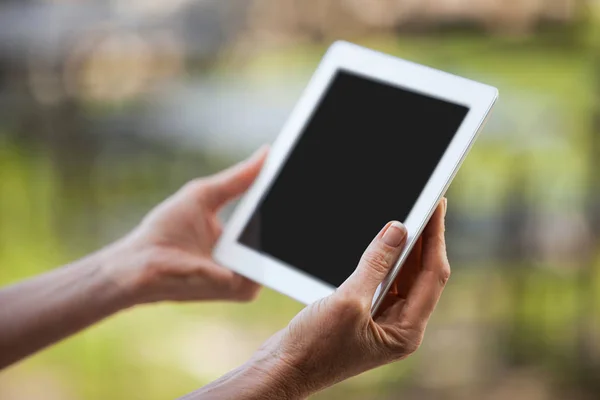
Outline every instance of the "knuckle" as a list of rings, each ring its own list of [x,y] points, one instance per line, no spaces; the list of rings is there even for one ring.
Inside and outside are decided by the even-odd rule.
[[[410,340],[408,340],[404,343],[404,347],[403,352],[405,356],[408,356],[414,354],[420,347],[422,343],[422,336],[420,335],[415,337]]]
[[[392,347],[392,354],[395,359],[401,359],[409,356],[415,353],[420,347],[422,343],[423,337],[423,332],[419,330],[415,329],[402,329],[397,331],[394,338],[393,337],[394,343]]]
[[[248,303],[256,299],[257,295],[258,294],[250,293],[245,293],[237,296],[236,296],[235,300],[240,303]]]
[[[385,274],[389,270],[390,264],[385,255],[378,251],[372,250],[368,250],[364,255],[364,261],[367,266],[378,273]]]
[[[206,180],[203,178],[196,178],[184,184],[183,188],[182,186],[182,191],[185,193],[195,194],[196,195],[201,194],[204,192],[206,184]]]
[[[249,302],[254,300],[257,298],[260,291],[260,286],[252,281],[243,278],[239,278],[232,281],[229,286],[233,299],[240,302]]]
[[[451,274],[451,268],[449,263],[446,259],[442,264],[440,270],[439,275],[440,283],[443,285],[441,286],[446,285],[446,284],[450,278]]]
[[[243,290],[238,296],[238,300],[241,302],[250,302],[254,300],[258,297],[259,292],[259,288],[249,288],[251,289]]]
[[[351,317],[358,316],[363,314],[365,308],[363,302],[360,301],[360,299],[349,296],[341,296],[336,299],[335,306],[335,313],[344,317]]]

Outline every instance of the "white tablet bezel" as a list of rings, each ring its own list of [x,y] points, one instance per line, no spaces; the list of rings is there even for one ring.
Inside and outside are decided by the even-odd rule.
[[[408,232],[407,244],[396,266],[382,284],[373,300],[373,311],[377,308],[382,298],[379,294],[387,292],[393,280],[446,190],[483,125],[498,95],[496,88],[345,42],[341,41],[333,44],[328,50],[278,137],[272,146],[264,167],[256,181],[239,203],[218,242],[214,251],[214,258],[223,265],[259,283],[289,296],[305,304],[309,304],[334,292],[334,287],[279,260],[240,244],[237,240],[247,222],[270,187],[320,101],[337,71],[341,69],[412,91],[468,107],[469,111],[408,216],[404,222]],[[398,149],[398,154],[402,157],[402,149]]]

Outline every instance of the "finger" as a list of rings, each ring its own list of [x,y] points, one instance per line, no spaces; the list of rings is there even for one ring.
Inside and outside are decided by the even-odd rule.
[[[373,319],[378,322],[387,322],[391,311],[393,313],[392,318],[394,322],[397,318],[394,316],[397,314],[394,310],[394,308],[399,302],[403,302],[403,300],[398,298],[395,294],[388,292],[384,297],[380,305],[377,309],[375,314],[373,315]]]
[[[396,304],[400,300],[405,300],[408,296],[411,287],[413,286],[421,267],[421,249],[422,239],[419,238],[401,268],[398,274],[377,310],[377,312],[374,316],[375,320],[387,312],[386,311]]]
[[[261,289],[261,285],[211,260],[209,261],[205,261],[205,267],[209,273],[211,278],[220,289],[219,297],[226,300],[243,301],[253,300]]]
[[[395,264],[402,250],[406,241],[407,232],[405,227],[400,222],[394,221],[388,223],[379,233],[370,244],[364,253],[355,271],[339,289],[340,292],[353,296],[358,296],[363,300],[370,305],[375,292],[378,286],[384,279],[390,270]]]
[[[256,299],[261,290],[262,286],[255,282],[250,279],[236,273],[233,283],[233,288],[231,300],[244,302],[251,301]]]
[[[225,170],[205,179],[206,199],[210,208],[218,208],[233,200],[245,192],[250,187],[257,177],[265,161],[268,151],[268,146],[263,146],[249,158]]]
[[[422,268],[414,284],[409,293],[405,310],[407,320],[415,323],[426,324],[436,306],[446,284],[450,276],[450,268],[446,252],[445,238],[444,234],[445,228],[444,222],[446,207],[446,200],[444,199],[439,205],[423,233],[422,238],[423,242],[422,257]]]
[[[410,290],[414,285],[414,283],[421,270],[422,260],[422,237],[420,237],[415,244],[403,265],[402,266],[395,280],[396,288],[396,297],[404,299],[408,297]]]

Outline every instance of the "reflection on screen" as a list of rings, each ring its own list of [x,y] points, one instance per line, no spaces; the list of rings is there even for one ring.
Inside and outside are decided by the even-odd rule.
[[[364,250],[385,223],[393,219],[404,221],[466,115],[468,108],[340,70],[333,80],[284,165],[239,238],[239,242],[260,252],[337,287],[351,274]]]

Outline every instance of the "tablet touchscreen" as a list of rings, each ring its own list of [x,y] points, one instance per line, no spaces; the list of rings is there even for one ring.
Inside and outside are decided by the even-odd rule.
[[[469,111],[467,107],[395,86],[340,69],[333,78],[277,175],[265,193],[238,239],[239,243],[331,285],[338,287],[354,270],[364,250],[380,229],[390,220],[404,221]]]

